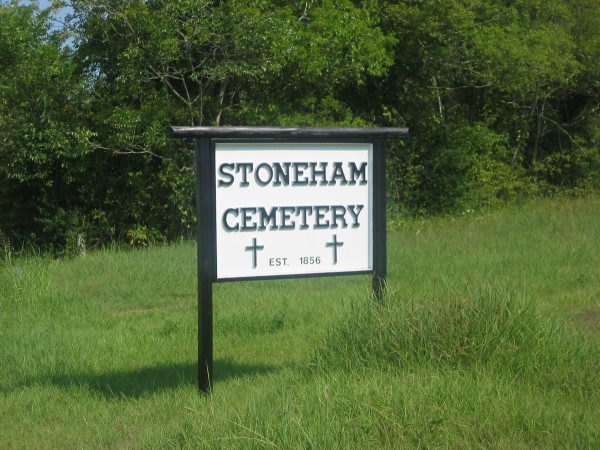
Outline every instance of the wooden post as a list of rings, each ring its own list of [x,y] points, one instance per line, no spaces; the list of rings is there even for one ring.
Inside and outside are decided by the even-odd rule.
[[[212,154],[210,150],[211,142],[210,138],[199,138],[195,140],[196,160],[196,197],[197,219],[198,297],[198,387],[204,393],[210,393],[213,375],[213,301],[212,296],[213,258],[213,204],[211,195],[213,174],[211,160]]]
[[[385,299],[387,270],[387,250],[386,227],[386,142],[382,139],[376,139],[373,143],[373,269],[372,288],[374,297],[378,303],[383,304]]]

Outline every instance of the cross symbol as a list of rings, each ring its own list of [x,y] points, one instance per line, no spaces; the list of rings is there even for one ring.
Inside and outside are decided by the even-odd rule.
[[[337,235],[333,234],[332,242],[328,242],[326,243],[326,247],[332,247],[333,253],[333,265],[337,264],[337,248],[343,246],[343,242],[338,242],[337,239]]]
[[[253,237],[253,242],[251,246],[249,246],[245,247],[245,251],[252,251],[253,253],[253,269],[257,267],[257,251],[265,249],[263,245],[257,245],[257,239]]]

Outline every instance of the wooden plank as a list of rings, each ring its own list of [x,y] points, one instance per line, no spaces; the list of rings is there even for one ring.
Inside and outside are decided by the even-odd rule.
[[[242,139],[263,138],[284,139],[288,138],[299,139],[307,139],[322,138],[333,139],[337,138],[345,140],[354,139],[367,140],[391,138],[407,138],[409,133],[407,128],[340,128],[318,127],[295,128],[291,127],[213,127],[183,126],[168,126],[167,131],[167,136],[173,138],[223,138]]]

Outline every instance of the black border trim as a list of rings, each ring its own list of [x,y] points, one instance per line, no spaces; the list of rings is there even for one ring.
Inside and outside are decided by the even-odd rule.
[[[381,194],[378,189],[384,188],[383,195],[385,200],[385,183],[376,183],[376,161],[382,161],[385,165],[385,156],[376,158],[376,151],[383,151],[377,144],[378,140],[357,139],[350,137],[346,139],[339,137],[320,138],[316,137],[301,139],[281,138],[255,138],[219,138],[210,140],[210,160],[212,176],[211,198],[212,246],[212,281],[216,283],[261,280],[294,279],[356,275],[370,275],[374,276],[379,273],[377,261],[381,261],[381,252],[385,253],[386,249],[378,248],[377,229],[381,227],[376,228],[379,221],[377,209],[378,202],[377,198],[381,199]],[[365,144],[371,144],[373,159],[373,191],[371,200],[373,211],[372,224],[373,242],[372,269],[340,272],[326,272],[290,274],[217,278],[217,246],[216,237],[217,233],[216,206],[216,168],[215,163],[216,143],[264,143],[274,142],[292,144],[333,144],[337,143],[342,144],[348,143]],[[385,224],[385,210],[383,223]],[[385,246],[385,236],[383,242]]]

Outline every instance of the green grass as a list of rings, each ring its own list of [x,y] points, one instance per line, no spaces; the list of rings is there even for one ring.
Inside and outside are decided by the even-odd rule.
[[[0,267],[0,448],[400,448],[404,447],[563,448],[598,448],[600,439],[600,200],[544,201],[468,217],[413,221],[389,226],[389,295],[385,306],[375,306],[369,296],[369,279],[365,276],[218,284],[214,288],[215,360],[214,390],[208,398],[199,394],[196,387],[197,339],[195,244],[189,243],[131,251],[98,251],[81,258],[57,261],[41,258],[11,258],[7,250]]]

